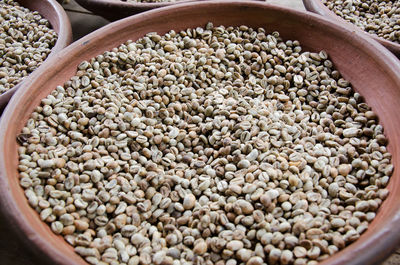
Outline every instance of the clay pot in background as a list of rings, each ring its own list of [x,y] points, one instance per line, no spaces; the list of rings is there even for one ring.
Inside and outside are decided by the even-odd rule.
[[[33,11],[38,11],[42,17],[46,18],[50,23],[52,27],[58,34],[58,38],[56,43],[48,57],[49,58],[58,52],[71,43],[72,39],[72,34],[71,25],[68,17],[61,5],[54,0],[16,0],[19,4]],[[21,82],[6,92],[0,95],[0,116],[3,111],[12,96],[22,85],[23,80]],[[23,79],[25,80],[30,77],[28,76]]]
[[[76,0],[77,3],[86,9],[110,21],[115,21],[139,13],[153,9],[157,8],[170,6],[175,5],[179,3],[195,1],[196,0],[179,0],[175,2],[164,2],[150,3],[130,2],[119,0]]]
[[[327,19],[308,12],[302,12],[258,2],[233,1],[227,2],[209,1],[207,2],[193,2],[154,10],[124,19],[110,24],[82,38],[54,56],[28,79],[12,99],[0,122],[0,195],[1,211],[5,214],[10,226],[38,256],[43,262],[62,265],[82,265],[86,263],[61,236],[55,235],[47,224],[41,221],[38,215],[29,205],[19,184],[18,173],[17,135],[21,132],[34,108],[40,104],[41,100],[59,85],[70,79],[76,72],[78,64],[115,47],[128,40],[136,40],[149,32],[165,33],[172,29],[176,31],[203,26],[208,22],[213,22],[215,26],[221,25],[230,26],[246,25],[254,28],[263,27],[269,32],[279,31],[283,39],[299,40],[304,50],[313,51],[326,50],[335,66],[362,96],[379,116],[389,142],[388,148],[393,155],[395,170],[388,187],[390,193],[367,231],[353,244],[321,263],[321,265],[356,265],[379,264],[397,248],[400,241],[400,170],[400,138],[399,132],[400,117],[397,113],[397,107],[400,100],[400,63],[397,58],[382,46],[359,31],[352,31],[340,24],[336,24]]]
[[[319,0],[303,0],[303,3],[306,9],[307,10],[318,14],[330,19],[335,23],[342,23],[351,30],[357,30],[363,32],[368,36],[372,38],[380,43],[392,52],[398,57],[400,58],[400,44],[396,43],[390,41],[372,34],[365,32],[353,24],[349,22],[338,16],[327,7]]]
[[[99,15],[106,19],[110,21],[114,21],[139,13],[157,8],[172,6],[178,4],[196,1],[204,1],[202,0],[176,0],[173,2],[156,2],[152,3],[142,2],[137,2],[133,1],[129,2],[126,0],[75,0],[78,4],[97,15]],[[263,0],[253,0],[256,1],[265,1]],[[227,1],[223,0],[221,1]]]

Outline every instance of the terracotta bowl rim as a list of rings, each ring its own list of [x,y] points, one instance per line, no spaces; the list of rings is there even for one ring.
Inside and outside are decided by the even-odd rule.
[[[51,7],[51,14],[56,15],[58,24],[59,24],[58,37],[55,46],[51,50],[47,58],[42,62],[41,66],[46,62],[53,56],[67,46],[72,42],[72,30],[70,21],[68,16],[62,6],[55,0],[35,0],[33,1],[44,2],[42,3],[48,2]],[[0,109],[5,107],[10,101],[10,99],[14,94],[30,76],[34,73],[32,72],[16,85],[12,88],[8,90],[4,93],[0,95]],[[48,20],[54,29],[54,25],[52,25],[50,19],[39,11],[38,11],[42,17]],[[19,2],[22,0],[17,0],[15,1]],[[35,73],[40,67],[34,71]],[[1,109],[0,111],[0,117],[1,115]]]
[[[400,84],[400,64],[397,58],[377,42],[371,39],[366,35],[360,32],[354,32],[341,24],[337,25],[330,20],[321,16],[308,12],[304,12],[266,3],[251,1],[238,1],[234,0],[227,2],[216,1],[198,2],[190,2],[153,10],[135,15],[109,24],[100,29],[95,31],[75,42],[55,56],[49,59],[47,64],[47,68],[56,63],[62,58],[67,58],[68,54],[79,51],[84,49],[84,45],[100,34],[104,35],[108,32],[116,31],[127,24],[141,23],[156,15],[169,14],[185,8],[195,9],[210,6],[218,7],[223,6],[237,6],[243,8],[256,8],[267,9],[289,15],[299,19],[303,19],[320,27],[328,28],[333,31],[344,34],[357,45],[361,45],[374,56],[374,61],[387,68],[386,73],[394,80]],[[37,234],[33,228],[29,225],[29,221],[13,199],[9,180],[11,176],[6,174],[4,171],[0,171],[0,206],[2,211],[5,215],[7,220],[27,246],[35,251],[44,255],[54,264],[75,264],[68,261],[69,257],[63,253],[61,255],[48,250],[52,245],[43,237]],[[374,254],[379,253],[383,253],[387,256],[389,251],[394,250],[394,246],[387,243],[400,242],[400,226],[396,225],[400,220],[400,209],[397,208],[391,218],[384,219],[384,224],[390,226],[384,226],[378,230],[378,234],[368,238],[366,241],[371,246],[373,240],[377,240],[376,248],[363,254],[368,258],[374,260]],[[0,123],[0,150],[3,150],[7,140],[5,137],[7,133],[7,125],[13,123],[13,113],[22,111],[18,104],[26,95],[30,88],[36,81],[41,79],[41,75],[47,71],[46,67],[43,67],[34,72],[31,78],[27,79],[11,100],[5,111]],[[354,264],[360,264],[361,258],[357,258],[357,253],[353,253],[350,261]],[[6,168],[5,165],[4,154],[0,151],[0,169]],[[330,264],[334,262],[324,262],[320,264]],[[387,241],[380,243],[382,237]],[[348,248],[346,248],[339,253],[343,253]]]
[[[334,20],[340,23],[343,23],[356,29],[362,32],[375,40],[379,42],[385,47],[391,51],[397,55],[395,56],[400,56],[400,44],[388,40],[378,36],[365,31],[361,29],[355,25],[347,21],[341,17],[337,15],[328,8],[319,0],[302,0],[305,7],[307,11],[310,11],[320,15]]]

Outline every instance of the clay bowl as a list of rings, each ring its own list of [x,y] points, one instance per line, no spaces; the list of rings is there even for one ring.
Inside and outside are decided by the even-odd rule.
[[[42,17],[46,18],[50,23],[52,27],[58,34],[58,38],[55,45],[46,60],[51,57],[58,52],[71,43],[72,37],[71,25],[68,17],[61,5],[54,0],[17,0],[18,3],[27,8],[33,11],[38,11]],[[0,95],[0,116],[3,111],[5,107],[14,93],[21,87],[23,81],[4,93]],[[29,77],[25,77],[24,81],[25,80]]]
[[[303,3],[306,9],[307,10],[316,13],[325,17],[331,19],[336,23],[345,23],[345,26],[352,30],[358,30],[363,32],[372,38],[380,43],[392,52],[398,57],[400,58],[400,44],[398,44],[372,34],[366,32],[362,30],[353,24],[349,22],[338,16],[328,8],[319,0],[303,0]]]
[[[210,1],[188,3],[150,11],[112,23],[80,39],[50,59],[46,65],[34,73],[17,92],[6,109],[0,123],[0,191],[1,211],[5,214],[10,226],[41,259],[51,264],[76,265],[86,264],[61,237],[53,234],[48,225],[42,222],[37,214],[28,204],[23,191],[19,185],[17,167],[18,161],[16,137],[34,109],[47,94],[73,76],[79,63],[109,50],[130,39],[135,40],[150,32],[165,33],[172,29],[176,31],[202,26],[211,21],[214,25],[263,27],[270,31],[279,31],[284,39],[299,40],[304,50],[313,51],[326,50],[337,68],[352,83],[354,88],[364,96],[367,102],[379,116],[389,141],[388,147],[392,154],[395,171],[389,183],[390,195],[384,202],[370,227],[359,240],[322,263],[324,265],[353,264],[377,264],[385,259],[400,244],[400,170],[400,138],[399,131],[400,117],[397,113],[397,108],[400,97],[400,64],[397,58],[382,46],[359,31],[352,31],[340,24],[336,25],[330,20],[308,12],[302,12],[258,2],[233,1],[231,2]]]
[[[131,2],[127,2],[127,0],[76,0],[77,3],[86,9],[110,21],[115,21],[139,13],[157,8],[172,6],[177,4],[190,2],[197,1],[204,1],[202,0],[175,0],[175,2],[167,2],[149,3]],[[262,0],[254,0],[257,1],[264,1]]]
[[[134,2],[128,2],[120,0],[76,0],[77,3],[86,9],[110,21],[115,21],[132,15],[153,9],[157,8],[170,6],[175,5],[179,3],[191,2],[196,0],[178,0],[175,2],[144,3]]]

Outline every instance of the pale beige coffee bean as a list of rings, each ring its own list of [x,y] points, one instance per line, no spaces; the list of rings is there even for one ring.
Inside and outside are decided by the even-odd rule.
[[[40,66],[50,53],[58,38],[57,34],[51,27],[49,21],[41,16],[37,11],[33,11],[21,6],[17,1],[9,0],[2,0],[1,3],[2,8],[0,14],[0,19],[2,26],[1,32],[0,51],[1,56],[0,63],[0,94],[4,93],[18,84],[28,75]],[[43,115],[51,117],[53,108],[48,105],[43,105]],[[45,162],[44,166],[51,167],[50,162]],[[55,144],[54,139],[47,142]]]
[[[130,41],[78,64],[76,75],[45,97],[33,112],[18,137],[20,183],[28,202],[55,234],[60,235],[90,264],[189,264],[193,263],[238,264],[313,264],[327,258],[358,239],[375,217],[380,205],[389,194],[385,188],[393,171],[390,154],[386,148],[387,141],[377,116],[334,67],[326,52],[305,52],[296,40],[282,40],[278,32],[269,32],[262,28],[214,26],[210,22],[204,27],[162,34],[150,33],[135,42]]]
[[[358,1],[347,1],[339,2],[331,0],[323,0],[323,3],[337,15],[349,22],[354,24],[366,32],[396,43],[400,43],[400,28],[398,23],[400,4],[396,1],[380,1],[374,0]],[[377,117],[371,112],[365,112],[369,114],[365,116],[369,119],[374,119]]]

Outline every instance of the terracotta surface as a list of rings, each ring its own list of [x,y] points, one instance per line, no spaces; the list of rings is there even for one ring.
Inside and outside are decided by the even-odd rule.
[[[71,26],[67,15],[61,5],[54,0],[17,0],[18,3],[27,8],[34,11],[38,11],[41,15],[49,21],[52,27],[58,34],[58,38],[56,43],[48,57],[48,58],[52,56],[59,51],[71,43],[72,39],[72,35]],[[21,87],[23,81],[4,93],[0,95],[0,116],[13,94]]]
[[[315,51],[325,49],[330,55],[335,65],[340,71],[366,99],[369,104],[378,114],[389,139],[389,149],[393,155],[393,162],[396,168],[389,184],[390,194],[382,206],[376,218],[367,231],[358,241],[321,264],[377,264],[382,261],[398,247],[400,236],[400,207],[398,203],[400,199],[400,175],[397,169],[400,164],[400,137],[398,133],[400,118],[396,111],[400,97],[400,62],[390,53],[358,31],[354,32],[318,16],[255,2],[211,2],[189,3],[143,13],[111,24],[81,39],[51,58],[46,66],[38,70],[23,85],[9,104],[0,122],[0,189],[1,209],[9,226],[41,260],[40,264],[46,262],[50,264],[85,264],[83,260],[73,252],[72,248],[60,237],[53,234],[45,223],[41,222],[36,212],[30,208],[18,183],[17,162],[17,145],[16,138],[31,112],[50,91],[67,80],[74,74],[77,65],[82,61],[112,48],[129,39],[135,40],[148,32],[156,31],[161,34],[171,29],[177,30],[205,25],[210,20],[216,25],[239,25],[243,24],[254,27],[264,27],[271,31],[279,31],[284,39],[299,39],[305,50]]]
[[[400,58],[400,44],[395,43],[379,37],[375,35],[365,32],[353,24],[349,22],[338,16],[328,8],[319,0],[303,0],[304,5],[307,10],[321,15],[331,19],[336,22],[339,23],[344,23],[351,30],[358,30],[365,33],[367,35],[380,43],[392,52],[398,57]]]
[[[305,10],[302,0],[266,0],[267,3],[283,6],[292,8],[298,10]]]

